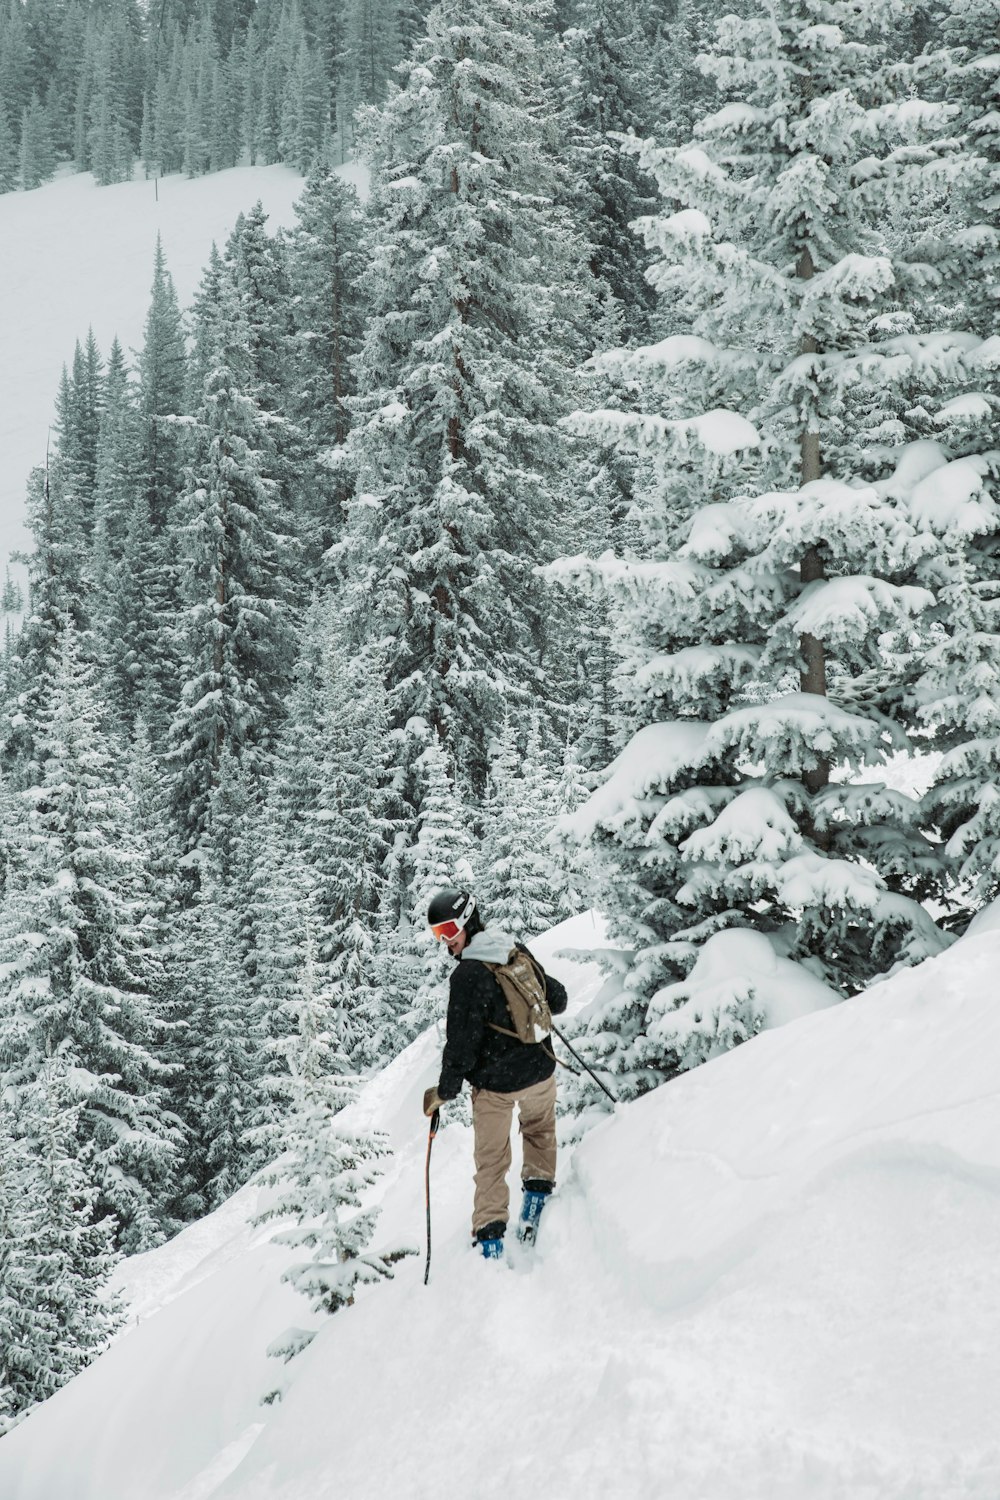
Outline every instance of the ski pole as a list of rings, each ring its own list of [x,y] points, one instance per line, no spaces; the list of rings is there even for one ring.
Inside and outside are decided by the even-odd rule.
[[[431,1150],[440,1122],[440,1111],[436,1109],[431,1117],[428,1138],[425,1171],[426,1212],[426,1235],[427,1245],[424,1284],[428,1283],[431,1258],[431,1217],[430,1194],[430,1170]]]
[[[613,1093],[606,1087],[580,1055],[575,1050],[558,1028],[553,1024],[551,1028],[553,1032],[576,1060],[598,1085],[613,1104],[617,1104],[618,1101]]]

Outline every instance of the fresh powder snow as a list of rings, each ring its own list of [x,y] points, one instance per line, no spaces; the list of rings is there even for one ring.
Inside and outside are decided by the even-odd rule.
[[[1000,1480],[996,1403],[1000,1385],[1000,1094],[995,1076],[1000,1030],[995,991],[1000,929],[987,919],[947,953],[857,996],[763,1035],[604,1118],[563,1161],[535,1251],[490,1264],[470,1252],[471,1133],[449,1108],[431,1160],[434,1248],[429,1285],[423,1286],[423,1088],[435,1079],[441,1038],[434,1026],[370,1082],[350,1111],[352,1125],[386,1129],[396,1152],[378,1189],[384,1210],[375,1241],[408,1240],[419,1253],[325,1324],[310,1347],[286,1367],[263,1351],[291,1322],[311,1326],[304,1302],[279,1283],[287,1254],[247,1223],[262,1196],[252,1186],[168,1245],[136,1259],[124,1271],[135,1321],[112,1348],[0,1443],[0,1494],[9,1500],[436,1500],[443,1494],[693,1500],[994,1500]],[[558,960],[554,951],[601,946],[602,930],[586,916],[564,924],[533,946],[584,1005],[601,982],[595,967]]]

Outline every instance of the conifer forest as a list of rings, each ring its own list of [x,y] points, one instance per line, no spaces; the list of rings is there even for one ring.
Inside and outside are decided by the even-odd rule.
[[[609,919],[608,984],[572,1029],[573,1043],[627,1101],[766,1027],[776,973],[803,993],[845,999],[894,969],[941,952],[1000,891],[1000,450],[1000,142],[999,0],[448,0],[161,0],[0,0],[0,191],[32,190],[58,170],[92,171],[99,183],[283,161],[306,176],[293,228],[275,232],[252,205],[205,265],[193,307],[182,312],[162,247],[152,256],[145,338],[134,353],[70,328],[51,450],[27,480],[28,595],[3,648],[0,711],[0,1433],[102,1350],[122,1315],[104,1287],[115,1259],[159,1245],[290,1152],[282,1209],[311,1221],[335,1204],[302,1290],[331,1311],[385,1266],[365,1253],[365,1219],[336,1220],[383,1149],[378,1137],[343,1140],[330,1121],[354,1087],[442,1015],[449,962],[425,930],[428,896],[444,884],[474,889],[487,920],[524,939],[592,906]],[[565,1110],[598,1110],[600,1092],[585,1078],[563,1085]],[[348,157],[371,168],[366,201],[333,169]]]

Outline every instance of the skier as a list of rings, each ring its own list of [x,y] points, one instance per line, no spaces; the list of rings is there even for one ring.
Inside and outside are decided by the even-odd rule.
[[[475,1165],[475,1194],[472,1223],[473,1241],[487,1258],[500,1258],[509,1211],[507,1175],[511,1162],[510,1134],[515,1103],[519,1109],[519,1128],[523,1139],[522,1203],[518,1234],[522,1240],[532,1240],[545,1201],[555,1186],[556,1154],[555,1113],[556,1098],[555,1059],[550,1039],[525,1044],[515,1032],[502,988],[487,964],[506,965],[514,949],[529,952],[501,931],[486,931],[473,895],[450,888],[435,893],[428,908],[428,922],[436,937],[445,942],[456,966],[451,975],[445,1042],[439,1084],[424,1094],[424,1113],[429,1116],[444,1103],[459,1096],[464,1080],[471,1082]],[[567,1004],[566,989],[532,960],[545,982],[545,998],[552,1014],[563,1013]]]

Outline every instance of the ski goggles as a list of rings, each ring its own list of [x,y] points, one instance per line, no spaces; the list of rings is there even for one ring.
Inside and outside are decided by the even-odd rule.
[[[463,930],[465,923],[449,920],[431,925],[431,930],[435,938],[439,940],[451,941]]]

